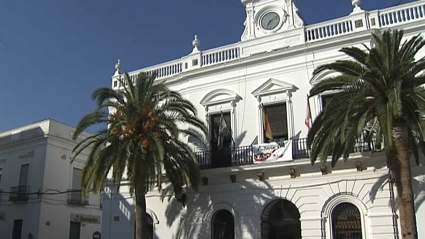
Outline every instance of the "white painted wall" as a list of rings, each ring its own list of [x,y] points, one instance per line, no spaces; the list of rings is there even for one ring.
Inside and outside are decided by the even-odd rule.
[[[217,173],[209,179],[209,185],[200,187],[198,193],[189,192],[187,207],[183,208],[172,196],[169,202],[167,196],[162,202],[160,193],[152,192],[147,195],[147,203],[148,211],[154,219],[155,238],[211,238],[210,231],[211,220],[214,212],[220,209],[227,209],[233,213],[235,220],[236,238],[260,238],[261,228],[261,214],[267,203],[276,198],[284,198],[294,203],[301,213],[302,238],[321,238],[323,229],[329,239],[329,215],[326,215],[326,209],[333,200],[340,202],[350,202],[357,205],[363,216],[362,220],[365,239],[393,238],[394,234],[393,214],[389,189],[389,184],[385,182],[387,175],[383,154],[374,158],[364,159],[365,170],[361,172],[356,171],[353,160],[346,163],[341,162],[333,169],[331,174],[322,175],[317,167],[312,167],[304,160],[304,165],[297,167],[301,175],[294,179],[289,177],[288,170],[293,164],[266,170],[266,182],[261,182],[256,177],[257,169],[234,170]],[[120,193],[110,193],[114,197],[113,204],[109,206],[110,198],[109,194],[104,200],[103,216],[104,220],[102,227],[103,238],[133,238],[134,218],[134,206],[133,201],[127,192],[127,187],[121,186]],[[419,238],[424,237],[423,226],[423,178],[425,174],[425,167],[413,167],[414,172],[419,172],[421,180],[415,187],[417,194],[415,198],[418,207],[417,215]],[[237,174],[237,183],[230,183],[229,174]],[[114,221],[113,217],[119,217],[119,221]],[[110,223],[107,218],[112,218]]]
[[[47,120],[37,123],[0,134],[1,141],[0,146],[0,166],[3,170],[1,189],[5,192],[10,191],[10,187],[17,186],[19,182],[20,166],[26,163],[30,163],[29,184],[31,193],[40,191],[50,193],[67,191],[71,189],[72,167],[84,167],[85,154],[81,156],[71,165],[70,160],[71,152],[76,143],[70,139],[74,128],[52,120]],[[15,203],[9,201],[9,194],[2,194],[0,204],[0,213],[5,214],[5,221],[0,221],[0,234],[6,238],[12,238],[13,220],[18,219],[23,219],[23,231],[22,238],[27,238],[28,234],[32,233],[34,239],[51,238],[68,238],[71,217],[71,213],[78,214],[101,216],[100,201],[100,195],[89,194],[89,205],[83,206],[68,205],[67,201],[68,193],[53,195],[42,195],[40,199],[36,194],[30,195],[27,202]],[[82,223],[81,238],[91,238],[94,231],[100,231],[102,225],[100,220],[98,224]],[[36,128],[24,138],[21,131],[31,128]],[[10,134],[16,141],[14,142],[7,140],[3,137]]]
[[[253,92],[260,89],[271,79],[277,84],[262,88],[261,102],[266,103],[281,101],[287,102],[288,110],[288,129],[292,134],[292,138],[305,138],[308,130],[304,124],[307,107],[306,97],[313,84],[327,76],[312,77],[313,70],[320,65],[348,58],[339,52],[342,47],[355,46],[362,48],[362,43],[370,46],[371,32],[380,27],[376,25],[378,11],[373,11],[368,14],[360,13],[308,27],[290,30],[202,52],[196,52],[178,60],[131,72],[130,76],[142,71],[159,70],[167,73],[159,79],[166,79],[170,88],[180,92],[196,106],[199,117],[208,123],[208,114],[223,111],[232,111],[232,120],[233,136],[238,147],[249,145],[261,133],[262,125],[258,108],[259,102]],[[301,212],[302,238],[330,238],[328,216],[322,213],[333,200],[352,202],[361,210],[365,239],[393,238],[397,231],[396,218],[397,208],[392,206],[392,202],[389,185],[385,183],[387,175],[386,162],[382,154],[371,155],[366,153],[354,155],[347,163],[341,162],[328,175],[321,175],[318,164],[312,167],[308,158],[274,165],[249,165],[238,167],[202,170],[202,176],[209,178],[209,185],[200,187],[198,193],[188,192],[188,208],[182,208],[174,199],[162,201],[157,192],[151,192],[147,197],[147,204],[149,212],[154,219],[155,238],[210,238],[210,224],[214,210],[227,209],[234,214],[236,225],[236,238],[260,238],[261,223],[260,216],[267,202],[275,198],[285,198],[294,203]],[[128,189],[124,181],[118,192],[113,186],[105,188],[109,193],[104,198],[102,233],[105,239],[124,238],[133,239],[134,217],[133,199],[128,195]],[[425,167],[413,167],[416,176],[414,182],[416,196],[419,237],[425,237],[425,210],[422,202],[424,197],[423,178]],[[316,29],[320,32],[347,21],[352,23],[354,28],[352,32],[336,35],[326,35],[320,39],[304,40],[306,36]],[[396,28],[405,28],[405,39],[424,31],[425,20],[421,17],[403,22],[384,24]],[[239,52],[238,57],[203,66],[191,66],[192,60],[215,54],[225,54],[237,48]],[[379,15],[389,17],[394,12],[410,8],[415,9],[423,3],[418,2],[380,10]],[[312,97],[310,101],[313,119],[322,110],[320,97]],[[176,74],[169,71],[179,62],[189,66]],[[358,173],[354,165],[359,160],[368,169]],[[296,169],[298,177],[293,179],[288,176],[290,167]],[[259,182],[256,175],[263,171],[267,177],[265,182]],[[113,89],[120,89],[114,83],[119,75],[115,74],[112,78]],[[237,183],[231,183],[229,177],[233,173],[237,178]],[[354,24],[361,19],[365,25],[356,28]],[[425,52],[421,51],[417,57],[423,57]],[[289,92],[285,89],[289,87],[295,89]]]

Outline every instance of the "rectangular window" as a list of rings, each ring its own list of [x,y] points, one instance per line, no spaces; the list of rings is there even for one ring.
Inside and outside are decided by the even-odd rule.
[[[70,239],[80,239],[80,237],[81,223],[79,222],[75,222],[71,221],[70,223],[69,238]]]
[[[321,96],[322,104],[322,111],[328,103],[333,99],[335,95],[333,94],[327,94],[329,95],[325,95]]]
[[[82,170],[78,168],[73,168],[72,179],[72,189],[80,190],[81,188],[82,172]]]
[[[232,162],[231,161],[231,145],[232,141],[231,132],[232,132],[231,125],[231,116],[229,112],[224,112],[221,114],[210,115],[210,132],[211,142],[210,140],[211,147],[211,151],[212,165],[214,168],[219,167],[224,167],[231,166]],[[220,137],[220,126],[223,129]]]
[[[12,239],[19,239],[23,238],[21,236],[22,232],[23,220],[14,220],[12,235]]]
[[[263,129],[265,142],[280,142],[289,139],[288,131],[287,112],[286,102],[281,104],[276,104],[264,106],[263,117]]]
[[[69,203],[78,204],[85,204],[85,202],[83,199],[81,190],[82,170],[78,168],[73,168],[72,175],[72,182],[71,189],[73,190],[69,195],[68,201]]]
[[[221,116],[222,115],[223,115],[224,121],[227,127],[227,134],[225,134],[224,140],[231,140],[229,132],[230,134],[231,130],[231,123],[230,125],[231,120],[230,113],[226,112],[226,113],[211,115],[210,120],[210,125],[211,141],[213,141],[217,143],[217,141],[219,138],[219,131],[220,123],[222,123],[223,125],[223,122],[220,122]]]
[[[29,169],[29,164],[23,164],[25,165],[21,165],[20,175],[19,182],[19,186],[28,186]]]

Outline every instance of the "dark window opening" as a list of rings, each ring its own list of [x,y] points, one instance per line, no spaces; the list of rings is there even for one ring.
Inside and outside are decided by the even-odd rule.
[[[232,214],[227,210],[219,210],[213,215],[212,222],[212,239],[234,239],[235,237],[234,224],[234,218]]]
[[[297,207],[289,201],[282,199],[276,199],[278,200],[271,201],[264,209],[261,217],[262,223],[261,225],[262,239],[277,239],[286,238],[297,239],[301,239],[301,229],[300,214]]]
[[[322,106],[322,110],[325,109],[326,105],[330,103],[329,102],[336,96],[333,94],[327,94],[329,95],[325,95],[321,96]]]
[[[282,142],[289,139],[288,133],[287,110],[286,103],[281,104],[276,104],[272,105],[264,106],[263,117],[263,133],[265,142]]]
[[[333,209],[331,218],[332,220],[332,232],[333,238],[338,239],[362,239],[362,232],[361,217],[360,212],[356,206],[350,203],[341,203]]]
[[[210,115],[210,133],[211,141],[210,139],[211,150],[211,154],[213,167],[226,167],[231,166],[232,162],[231,161],[231,154],[232,140],[231,131],[232,133],[231,124],[231,117],[229,112],[224,112],[220,114]]]
[[[23,220],[14,220],[12,235],[12,239],[21,239],[22,232]]]
[[[72,221],[70,222],[69,239],[80,239],[81,229],[81,224],[80,222],[76,222]]]

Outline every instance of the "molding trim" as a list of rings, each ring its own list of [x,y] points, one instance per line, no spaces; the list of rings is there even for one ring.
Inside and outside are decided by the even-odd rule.
[[[218,89],[211,91],[204,96],[200,102],[201,105],[205,107],[210,105],[228,102],[234,101],[236,102],[242,99],[239,95],[232,91],[227,89]],[[221,98],[217,100],[216,98]],[[224,96],[225,97],[220,97],[220,96]]]
[[[333,238],[331,233],[332,231],[332,213],[336,206],[342,203],[349,203],[355,206],[359,210],[361,218],[362,234],[362,238],[367,239],[369,234],[368,232],[369,224],[369,220],[365,220],[368,218],[369,211],[365,204],[358,198],[348,193],[344,194],[337,194],[330,197],[325,203],[322,210],[322,231],[324,232],[322,238]]]
[[[235,236],[235,238],[242,238],[241,231],[242,230],[241,225],[241,220],[238,213],[233,206],[229,203],[225,202],[220,202],[222,203],[211,204],[205,212],[204,210],[204,215],[202,218],[202,222],[204,226],[205,224],[205,236],[207,236],[203,238],[212,238],[211,231],[212,231],[211,224],[214,215],[217,211],[222,210],[226,210],[230,212],[233,216],[234,220]]]

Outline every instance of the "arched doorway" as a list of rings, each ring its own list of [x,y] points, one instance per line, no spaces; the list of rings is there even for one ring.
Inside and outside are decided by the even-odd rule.
[[[332,211],[331,217],[332,223],[332,232],[333,238],[337,239],[341,238],[348,239],[362,239],[362,230],[361,215],[359,209],[354,205],[350,203],[345,202],[337,205]]]
[[[262,239],[301,239],[301,229],[300,214],[297,208],[294,204],[289,201],[282,199],[279,199],[269,202],[264,209],[261,217],[262,223]]]
[[[150,215],[146,213],[148,229],[148,239],[153,239],[153,219]],[[134,221],[134,239],[136,238],[136,221]]]
[[[234,239],[235,237],[234,222],[234,218],[232,214],[227,210],[222,209],[218,211],[213,215],[212,220],[212,239]]]

